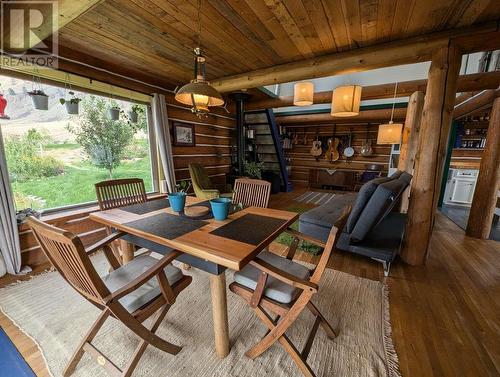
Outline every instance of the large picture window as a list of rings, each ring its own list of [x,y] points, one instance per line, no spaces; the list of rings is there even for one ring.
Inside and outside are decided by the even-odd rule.
[[[67,90],[55,86],[43,85],[43,90],[49,97],[48,110],[36,110],[28,93],[33,88],[30,81],[0,76],[0,91],[8,102],[4,113],[11,119],[0,119],[4,141],[6,158],[14,194],[15,203],[18,210],[29,208],[44,210],[96,201],[94,184],[102,180],[135,177],[144,179],[147,191],[153,191],[153,183],[146,106],[96,95],[74,91],[73,97]],[[79,98],[79,114],[69,115],[65,105],[59,99],[68,99],[72,97]],[[119,108],[118,120],[113,120],[109,110],[113,107]],[[138,114],[137,120],[128,112],[132,110]]]

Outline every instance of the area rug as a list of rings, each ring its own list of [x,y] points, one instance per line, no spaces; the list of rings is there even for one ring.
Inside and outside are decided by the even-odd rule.
[[[322,205],[327,203],[334,198],[336,194],[334,193],[324,192],[320,192],[308,191],[297,198],[293,200],[303,203],[307,203],[317,205]]]
[[[253,312],[239,297],[228,291],[228,308],[231,351],[228,357],[222,360],[217,358],[214,349],[209,281],[207,274],[192,268],[188,272],[193,278],[193,282],[179,297],[158,331],[158,335],[184,348],[177,356],[166,354],[149,346],[133,376],[239,376],[301,376],[299,370],[279,344],[273,346],[261,356],[252,361],[243,354],[264,335],[265,329]],[[397,357],[392,343],[387,288],[382,283],[361,278],[333,270],[327,270],[321,283],[321,288],[314,301],[339,333],[334,340],[328,339],[320,327],[312,348],[308,361],[317,376],[368,377],[380,376],[391,377],[400,376]],[[38,344],[53,376],[61,376],[63,369],[82,336],[86,332],[98,315],[98,310],[78,295],[61,277],[57,272],[48,272],[0,290],[0,307],[4,313]],[[107,322],[94,341],[118,366],[123,366],[138,344],[138,338],[121,324],[112,319]],[[313,323],[313,316],[304,312],[287,334],[300,350]],[[106,376],[106,372],[85,354],[73,376]],[[227,271],[228,284],[232,279],[232,272]]]

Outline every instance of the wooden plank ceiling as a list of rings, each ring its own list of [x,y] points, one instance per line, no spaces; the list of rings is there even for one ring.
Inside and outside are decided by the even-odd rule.
[[[444,30],[464,27],[500,18],[500,1],[495,0],[269,0],[202,0],[202,45],[207,57],[209,78],[222,77],[289,62]],[[197,20],[197,0],[106,0],[64,27],[59,32],[60,56],[85,60],[86,55],[102,68],[113,67],[113,71],[130,75],[170,89],[192,78],[192,48],[196,46]]]

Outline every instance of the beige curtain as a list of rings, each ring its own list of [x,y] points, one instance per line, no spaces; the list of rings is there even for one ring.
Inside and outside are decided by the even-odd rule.
[[[160,183],[160,187],[165,186],[169,192],[175,192],[176,181],[172,151],[172,146],[168,118],[166,99],[164,95],[155,93],[153,97],[151,109],[156,139],[157,144],[164,176],[164,181]]]
[[[11,274],[19,274],[21,267],[21,256],[18,231],[12,192],[8,171],[2,134],[0,127],[0,251],[1,255],[0,262],[3,266],[0,266],[0,273],[5,271]]]

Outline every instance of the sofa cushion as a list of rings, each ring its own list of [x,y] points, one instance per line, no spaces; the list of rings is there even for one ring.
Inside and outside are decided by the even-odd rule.
[[[268,276],[263,294],[267,297],[280,303],[287,304],[293,301],[299,294],[301,290],[283,282],[271,276]],[[302,265],[282,257],[276,255],[266,251],[262,251],[258,257],[277,268],[293,275],[301,279],[307,280],[310,276],[310,272],[308,268]],[[260,274],[260,270],[253,266],[247,265],[240,271],[234,273],[234,280],[238,283],[255,291]]]
[[[363,240],[371,229],[387,215],[393,207],[396,201],[407,186],[412,176],[406,173],[402,173],[398,179],[391,180],[387,182],[379,184],[375,191],[365,206],[356,223],[350,234],[350,239],[351,243],[356,243]]]
[[[300,215],[300,222],[307,222],[311,224],[318,225],[330,229],[342,213],[345,207],[352,204],[356,199],[356,193],[350,193],[352,194],[337,195],[327,203],[312,209]]]
[[[358,193],[351,212],[346,224],[346,229],[348,233],[352,232],[364,208],[379,185],[383,183],[387,182],[393,179],[392,177],[381,177],[369,181],[364,184],[360,189]]]
[[[342,232],[336,246],[340,250],[351,252],[361,255],[381,260],[388,262],[392,262],[399,253],[404,235],[407,215],[395,212],[391,212],[378,224],[368,233],[363,241],[355,244],[351,244],[349,234]]]

